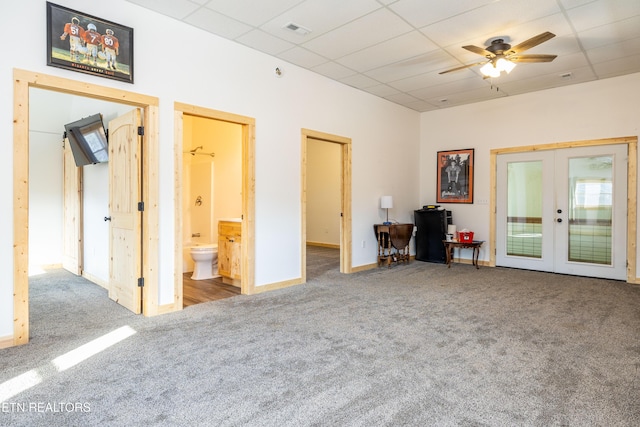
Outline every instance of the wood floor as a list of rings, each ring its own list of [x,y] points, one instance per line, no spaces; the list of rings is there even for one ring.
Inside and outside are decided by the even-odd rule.
[[[240,288],[222,282],[222,278],[218,278],[203,280],[194,280],[190,279],[192,272],[183,273],[183,307],[187,307],[195,304],[227,298],[240,294]],[[340,266],[340,250],[331,248],[322,247],[307,245],[307,280],[310,280],[330,270],[339,270]]]
[[[187,307],[195,304],[222,299],[234,296],[240,294],[240,288],[222,282],[222,278],[218,278],[202,280],[191,280],[191,272],[183,274],[183,307]]]

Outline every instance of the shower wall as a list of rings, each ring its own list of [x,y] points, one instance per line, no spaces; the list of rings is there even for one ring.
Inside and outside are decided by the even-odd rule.
[[[214,195],[213,190],[214,164],[210,161],[206,163],[199,163],[193,162],[190,166],[189,202],[188,213],[190,220],[189,240],[195,244],[201,243],[208,244],[214,242],[213,237],[214,236],[212,219],[214,210],[213,207]]]

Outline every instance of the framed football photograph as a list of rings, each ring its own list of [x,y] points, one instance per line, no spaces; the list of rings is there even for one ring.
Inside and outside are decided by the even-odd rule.
[[[122,81],[133,84],[133,29],[107,20],[51,3],[47,1],[47,65]]]

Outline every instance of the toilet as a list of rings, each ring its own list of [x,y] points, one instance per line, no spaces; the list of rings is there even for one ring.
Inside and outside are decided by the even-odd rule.
[[[194,263],[194,270],[191,279],[198,280],[210,279],[215,277],[219,277],[218,272],[218,244],[202,244],[200,245],[192,246],[190,249],[190,255]]]

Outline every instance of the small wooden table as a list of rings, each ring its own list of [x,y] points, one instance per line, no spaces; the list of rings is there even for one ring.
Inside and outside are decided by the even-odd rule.
[[[454,256],[454,252],[455,248],[469,248],[473,249],[472,260],[472,264],[479,270],[478,260],[479,256],[479,250],[482,245],[485,241],[475,240],[471,242],[450,241],[442,240],[445,247],[446,255],[446,262],[449,269]]]
[[[374,224],[374,231],[378,242],[377,257],[378,266],[385,264],[389,267],[392,262],[409,262],[410,258],[409,249],[409,243],[412,236],[413,224],[401,224],[392,223],[388,224]]]

